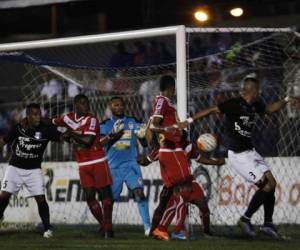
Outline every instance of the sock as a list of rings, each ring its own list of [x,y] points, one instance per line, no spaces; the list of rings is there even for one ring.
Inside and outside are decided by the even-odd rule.
[[[0,202],[0,219],[2,218],[5,210],[8,205],[9,201],[9,199],[2,199],[1,197]]]
[[[176,222],[174,231],[177,232],[179,232],[184,229],[184,224],[186,217],[188,213],[188,205],[183,200],[181,196],[180,199],[178,206],[176,208]]]
[[[165,186],[164,188],[160,195],[159,205],[157,207],[154,211],[151,223],[151,228],[150,233],[152,234],[153,230],[154,232],[155,228],[157,228],[165,210],[166,210],[167,205],[171,196],[171,192],[167,192]],[[164,191],[165,189],[165,193]]]
[[[158,229],[162,231],[167,231],[168,226],[169,226],[172,221],[174,217],[176,212],[176,208],[179,201],[179,197],[172,196],[171,198],[170,198],[165,211],[164,212],[160,222],[158,226]]]
[[[272,220],[274,210],[275,202],[275,190],[272,191],[267,193],[266,200],[265,198],[264,205],[264,223],[270,223],[274,222]]]
[[[102,229],[104,225],[103,218],[102,209],[98,201],[96,200],[90,200],[92,201],[87,201],[87,203],[91,212],[96,219],[99,223]]]
[[[205,202],[200,205],[199,209],[201,213],[201,215],[200,215],[203,227],[203,231],[206,232],[210,232],[210,211],[207,203]]]
[[[244,215],[246,216],[244,217],[251,219],[252,216],[259,208],[264,202],[266,198],[267,194],[268,193],[260,189],[256,191],[256,192],[253,196],[248,206],[248,208]]]
[[[49,207],[46,201],[42,201],[44,202],[39,202],[37,203],[38,207],[39,214],[41,219],[44,226],[44,231],[46,231],[50,229],[50,220]]]
[[[104,230],[107,231],[112,231],[112,216],[113,204],[112,199],[108,198],[102,201],[103,210],[103,214]]]
[[[137,201],[137,203],[140,215],[142,219],[144,227],[144,230],[147,230],[151,226],[150,222],[150,218],[149,211],[148,201],[144,198]]]

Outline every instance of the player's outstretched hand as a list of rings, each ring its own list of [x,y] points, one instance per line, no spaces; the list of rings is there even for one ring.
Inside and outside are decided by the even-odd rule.
[[[178,122],[177,125],[180,129],[183,129],[188,127],[189,125],[188,121],[186,120],[182,122]]]
[[[216,166],[221,166],[225,164],[226,162],[225,163],[225,158],[220,158],[215,160],[216,162]]]
[[[147,129],[147,125],[145,124],[141,124],[137,130],[135,132],[136,136],[141,139],[144,138],[145,138]]]
[[[113,134],[117,134],[121,132],[123,129],[124,128],[124,124],[122,119],[119,119],[114,123],[112,131]]]

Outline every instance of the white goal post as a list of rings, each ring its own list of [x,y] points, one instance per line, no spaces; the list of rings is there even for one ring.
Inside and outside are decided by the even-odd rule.
[[[21,51],[25,50],[55,47],[66,46],[79,45],[92,43],[117,41],[130,39],[143,38],[168,35],[176,35],[176,67],[177,83],[176,87],[177,99],[177,105],[178,115],[181,120],[185,119],[187,115],[187,86],[186,63],[186,33],[196,32],[200,33],[215,32],[292,32],[293,28],[265,28],[255,27],[247,28],[249,27],[231,28],[187,28],[183,25],[175,26],[147,29],[128,31],[104,34],[81,36],[66,38],[49,39],[33,41],[0,44],[0,52],[15,51]]]

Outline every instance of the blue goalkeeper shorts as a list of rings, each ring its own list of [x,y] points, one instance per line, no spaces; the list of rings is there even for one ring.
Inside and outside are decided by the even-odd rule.
[[[135,163],[122,164],[121,166],[110,168],[113,182],[111,189],[112,188],[113,199],[116,201],[119,200],[121,192],[122,192],[123,188],[123,184],[124,182],[129,190],[133,190],[139,188],[143,189],[144,187],[143,183],[142,174],[139,165],[134,162]]]

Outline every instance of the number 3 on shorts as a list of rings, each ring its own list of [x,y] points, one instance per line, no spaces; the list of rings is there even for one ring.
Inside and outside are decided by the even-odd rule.
[[[7,186],[7,182],[9,181],[5,180],[2,185],[2,189],[5,189]]]

